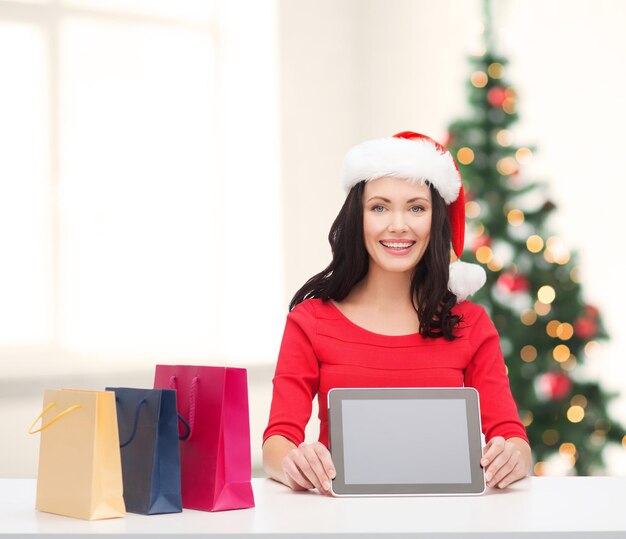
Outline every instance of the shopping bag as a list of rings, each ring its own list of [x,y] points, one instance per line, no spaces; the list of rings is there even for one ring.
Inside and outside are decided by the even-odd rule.
[[[180,465],[178,431],[178,422],[175,390],[124,388],[107,388],[115,393],[121,454],[125,505],[128,512],[143,514],[172,513],[182,511],[182,504],[180,486]]]
[[[154,388],[165,388],[176,389],[178,412],[189,426],[188,433],[181,424],[180,454],[181,458],[181,485],[183,508],[216,511],[254,507],[254,500],[251,482],[251,463],[247,379],[247,369],[224,367],[156,365]]]
[[[43,410],[28,431],[32,434],[41,431],[36,501],[36,510],[89,520],[104,519],[124,516],[125,510],[123,495],[122,473],[114,393],[102,391],[58,390],[45,390],[44,395]],[[41,418],[43,423],[39,429],[33,429]]]

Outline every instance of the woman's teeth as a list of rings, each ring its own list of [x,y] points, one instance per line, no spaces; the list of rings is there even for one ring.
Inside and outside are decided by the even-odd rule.
[[[392,248],[399,249],[403,249],[408,248],[412,246],[414,242],[406,243],[393,243],[381,242],[381,244],[387,247]]]

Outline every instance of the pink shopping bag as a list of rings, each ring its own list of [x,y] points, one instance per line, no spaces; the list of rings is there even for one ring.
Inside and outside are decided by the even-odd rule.
[[[172,365],[156,365],[154,388],[176,389],[178,412],[185,424],[180,429],[181,491],[184,508],[212,511],[216,511],[254,507],[254,500],[251,482],[251,461],[247,379],[247,370],[242,368]]]

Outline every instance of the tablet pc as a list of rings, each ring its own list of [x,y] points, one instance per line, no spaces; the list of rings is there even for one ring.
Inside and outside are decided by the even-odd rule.
[[[478,392],[473,388],[335,388],[328,392],[330,449],[337,476],[331,482],[333,495],[341,496],[479,495],[485,492],[484,470],[480,465],[482,454],[480,413]]]

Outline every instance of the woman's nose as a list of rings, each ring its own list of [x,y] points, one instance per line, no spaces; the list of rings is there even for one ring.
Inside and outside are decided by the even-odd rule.
[[[408,229],[408,227],[404,219],[404,215],[401,213],[394,214],[388,228],[390,232],[395,231],[404,231]]]

